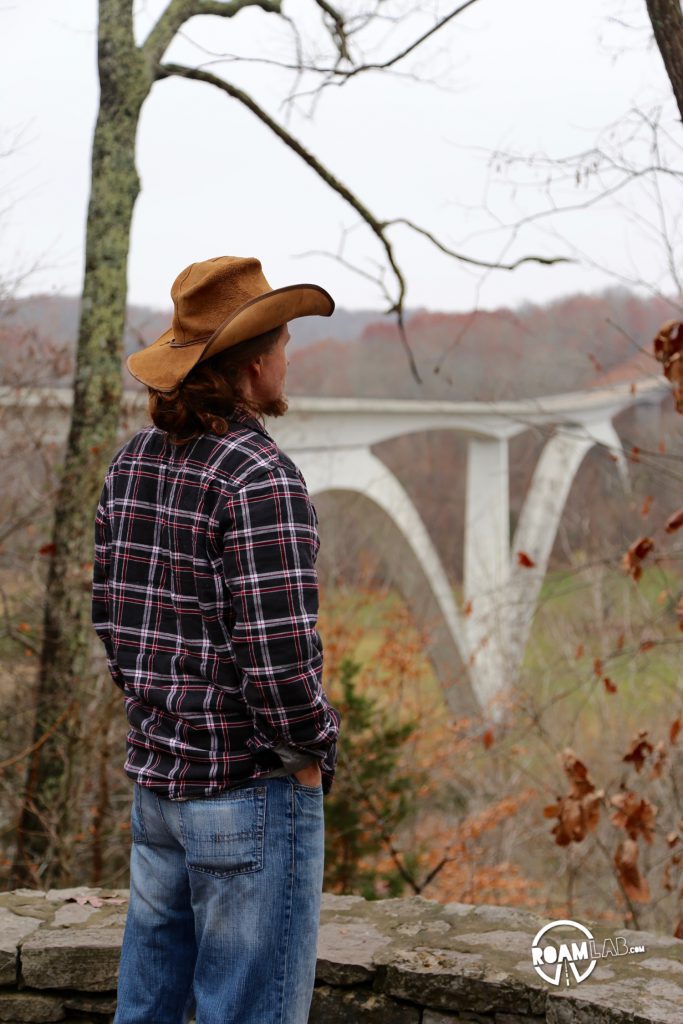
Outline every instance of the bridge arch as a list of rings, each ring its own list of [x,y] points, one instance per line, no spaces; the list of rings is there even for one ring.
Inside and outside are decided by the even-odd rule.
[[[630,479],[621,440],[611,421],[604,421],[588,425],[565,427],[557,431],[544,446],[523,505],[512,545],[510,571],[510,592],[507,649],[516,673],[520,669],[542,585],[571,487],[586,456],[596,445],[604,447],[616,458],[617,469],[625,490],[630,490]],[[531,569],[519,565],[517,555],[521,550],[535,563]]]
[[[419,623],[427,626],[430,638],[427,652],[442,686],[447,705],[456,716],[478,713],[478,702],[472,690],[467,670],[467,652],[465,634],[450,582],[423,521],[403,486],[385,464],[368,450],[338,450],[333,454],[301,453],[297,459],[312,496],[348,492],[360,495],[390,521],[394,528],[394,537],[383,535],[376,545],[381,560],[406,600]],[[400,537],[404,547],[400,567],[390,548],[396,536]]]

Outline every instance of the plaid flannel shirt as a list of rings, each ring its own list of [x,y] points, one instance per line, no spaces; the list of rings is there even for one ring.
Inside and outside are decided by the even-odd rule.
[[[231,418],[230,431],[223,438],[207,433],[181,446],[172,445],[164,432],[152,426],[139,431],[114,457],[106,476],[96,516],[93,585],[93,625],[104,645],[111,675],[124,694],[129,726],[125,771],[135,781],[173,799],[209,796],[254,778],[285,773],[297,755],[320,759],[324,794],[330,791],[335,770],[340,714],[329,702],[322,687],[323,648],[317,629],[318,586],[315,562],[319,546],[316,513],[300,471],[257,420],[239,408]]]

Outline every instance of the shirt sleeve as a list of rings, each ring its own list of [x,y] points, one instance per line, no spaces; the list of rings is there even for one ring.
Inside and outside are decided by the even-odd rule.
[[[340,714],[330,705],[322,687],[323,649],[316,627],[318,610],[318,584],[315,561],[319,544],[315,514],[302,476],[281,463],[253,478],[229,498],[223,542],[224,575],[230,598],[230,631],[235,658],[241,673],[243,697],[253,713],[255,735],[246,742],[256,757],[261,748],[272,749],[281,743],[319,758],[323,765],[333,769]]]
[[[116,661],[112,639],[108,595],[108,584],[111,549],[111,531],[107,508],[108,502],[109,482],[107,477],[98,504],[95,519],[95,537],[93,567],[92,606],[92,622],[97,634],[104,645],[109,671],[115,683],[122,689],[124,688],[124,679]]]

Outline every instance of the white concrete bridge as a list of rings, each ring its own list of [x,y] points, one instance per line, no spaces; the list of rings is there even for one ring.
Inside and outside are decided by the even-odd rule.
[[[501,698],[518,676],[546,569],[571,484],[587,452],[595,445],[605,446],[615,457],[624,485],[628,487],[627,463],[612,419],[634,403],[659,401],[669,384],[657,378],[590,391],[508,402],[466,402],[336,398],[292,398],[287,416],[268,422],[268,430],[300,466],[312,495],[340,491],[361,493],[391,521],[404,542],[409,565],[398,582],[418,621],[432,623],[429,651],[453,715],[482,715],[495,721],[502,716]],[[468,437],[464,547],[464,602],[459,607],[449,575],[414,504],[398,479],[371,449],[381,441],[429,430],[455,431]],[[508,446],[510,439],[534,426],[552,430],[536,467],[513,538],[509,534],[510,516]],[[58,442],[66,436],[71,395],[67,389],[0,389],[0,413],[21,405],[24,418],[31,408],[40,410],[41,426]],[[125,395],[125,422],[128,433],[146,421],[146,395],[136,392]],[[523,568],[517,558],[523,551],[534,564]]]

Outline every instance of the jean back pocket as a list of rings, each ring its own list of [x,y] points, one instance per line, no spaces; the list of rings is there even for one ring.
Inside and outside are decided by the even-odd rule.
[[[178,804],[187,865],[189,869],[223,878],[238,874],[258,871],[263,868],[267,786],[256,786],[225,793],[211,798],[190,800]]]

